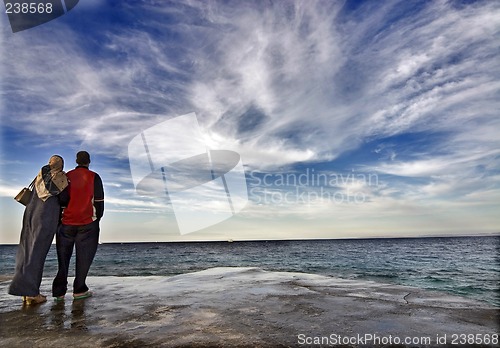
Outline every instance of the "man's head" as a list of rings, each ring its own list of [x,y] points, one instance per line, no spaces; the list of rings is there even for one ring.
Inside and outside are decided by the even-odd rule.
[[[76,156],[76,163],[81,166],[89,166],[90,162],[91,162],[89,153],[85,151],[79,151]]]

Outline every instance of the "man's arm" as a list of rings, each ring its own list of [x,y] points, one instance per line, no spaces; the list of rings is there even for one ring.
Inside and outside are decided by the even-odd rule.
[[[96,172],[94,179],[94,208],[95,206],[97,220],[100,220],[102,218],[104,211],[104,191],[102,181],[99,175]]]
[[[61,207],[67,207],[70,198],[69,195],[69,190],[67,186],[58,196],[59,202]]]

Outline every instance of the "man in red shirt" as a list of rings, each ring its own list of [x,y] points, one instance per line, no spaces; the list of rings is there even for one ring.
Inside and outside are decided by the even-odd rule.
[[[81,299],[92,296],[85,282],[89,270],[97,250],[100,229],[99,223],[104,211],[104,192],[101,177],[96,173],[89,170],[90,156],[87,151],[79,151],[76,157],[77,167],[67,173],[69,184],[67,188],[61,195],[62,206],[65,206],[62,215],[62,223],[56,235],[56,242],[59,268],[58,273],[53,283],[52,292],[56,300],[63,300],[67,290],[67,279],[70,261],[75,246],[76,252],[76,262],[75,279],[73,285],[73,299]]]

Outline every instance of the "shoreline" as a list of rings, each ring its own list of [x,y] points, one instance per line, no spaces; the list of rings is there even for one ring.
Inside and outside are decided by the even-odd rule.
[[[158,276],[138,277],[88,277],[88,284],[95,295],[91,298],[74,302],[69,293],[63,303],[49,302],[37,306],[23,307],[19,298],[6,295],[7,282],[0,282],[0,315],[2,326],[3,345],[11,347],[38,346],[64,347],[69,336],[84,340],[84,346],[101,347],[157,346],[168,347],[252,346],[256,347],[303,346],[309,338],[318,337],[365,335],[377,335],[381,337],[428,337],[435,341],[440,337],[463,333],[490,335],[498,332],[499,307],[461,297],[409,287],[365,281],[349,280],[312,274],[285,272],[268,272],[252,267],[223,267],[169,277]],[[51,279],[43,278],[42,292],[49,293]]]

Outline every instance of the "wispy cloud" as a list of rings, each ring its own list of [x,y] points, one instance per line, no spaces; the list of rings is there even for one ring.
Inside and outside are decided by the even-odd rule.
[[[32,132],[45,133],[49,128],[93,142],[99,133],[104,150],[122,147],[137,130],[169,117],[195,110],[220,145],[235,146],[244,154],[248,152],[248,163],[254,165],[280,165],[302,161],[330,159],[355,146],[366,136],[379,137],[414,130],[443,129],[463,132],[457,123],[479,122],[478,127],[497,110],[498,66],[495,62],[498,43],[495,39],[500,23],[498,6],[492,2],[457,9],[447,2],[432,2],[419,10],[396,17],[390,14],[399,4],[373,8],[361,18],[347,17],[340,6],[330,2],[298,3],[279,3],[268,7],[248,4],[242,8],[225,4],[192,2],[189,6],[203,21],[195,24],[170,5],[164,9],[182,16],[176,23],[163,24],[154,16],[144,28],[115,30],[108,28],[102,33],[93,33],[101,42],[100,58],[82,49],[78,37],[39,31],[39,35],[7,37],[7,44],[11,49],[3,55],[8,73],[4,81],[13,118],[7,123],[26,126]],[[243,135],[234,132],[244,120],[240,116],[253,106],[264,116]],[[157,28],[187,39],[170,41],[150,31]],[[32,99],[38,117],[33,118],[34,108],[20,105],[21,97]],[[158,11],[162,8],[147,6],[136,11]],[[219,122],[229,113],[229,122]],[[209,30],[206,35],[199,26]]]
[[[14,198],[20,191],[22,188],[23,187],[18,188],[14,188],[9,186],[1,185],[0,186],[0,197],[10,197]]]
[[[111,203],[116,209],[162,209],[161,205],[130,197],[133,192],[127,161],[127,145],[141,131],[175,116],[196,112],[208,148],[237,150],[248,169],[266,172],[286,171],[298,164],[336,166],[336,159],[374,142],[371,162],[344,159],[349,167],[381,174],[381,186],[369,190],[370,203],[357,210],[358,214],[388,210],[409,211],[418,199],[451,204],[451,192],[459,192],[461,202],[471,202],[472,197],[495,197],[499,185],[498,168],[500,90],[498,57],[500,44],[500,5],[492,0],[459,5],[449,1],[436,1],[413,4],[403,1],[367,2],[354,9],[334,1],[256,2],[237,3],[196,1],[178,3],[145,1],[140,3],[122,2],[116,5],[113,25],[89,19],[85,31],[62,20],[21,35],[3,33],[2,70],[2,125],[38,136],[39,143],[63,143],[73,148],[81,146],[122,163],[118,171],[109,170]],[[425,137],[437,134],[426,149],[411,150],[403,137],[409,133],[418,133]],[[330,202],[317,202],[316,214],[331,208]],[[102,3],[95,2],[87,11],[98,11]],[[286,214],[305,207],[295,206],[280,212]],[[30,142],[34,139],[23,138],[17,141]],[[396,142],[387,138],[401,136]]]

